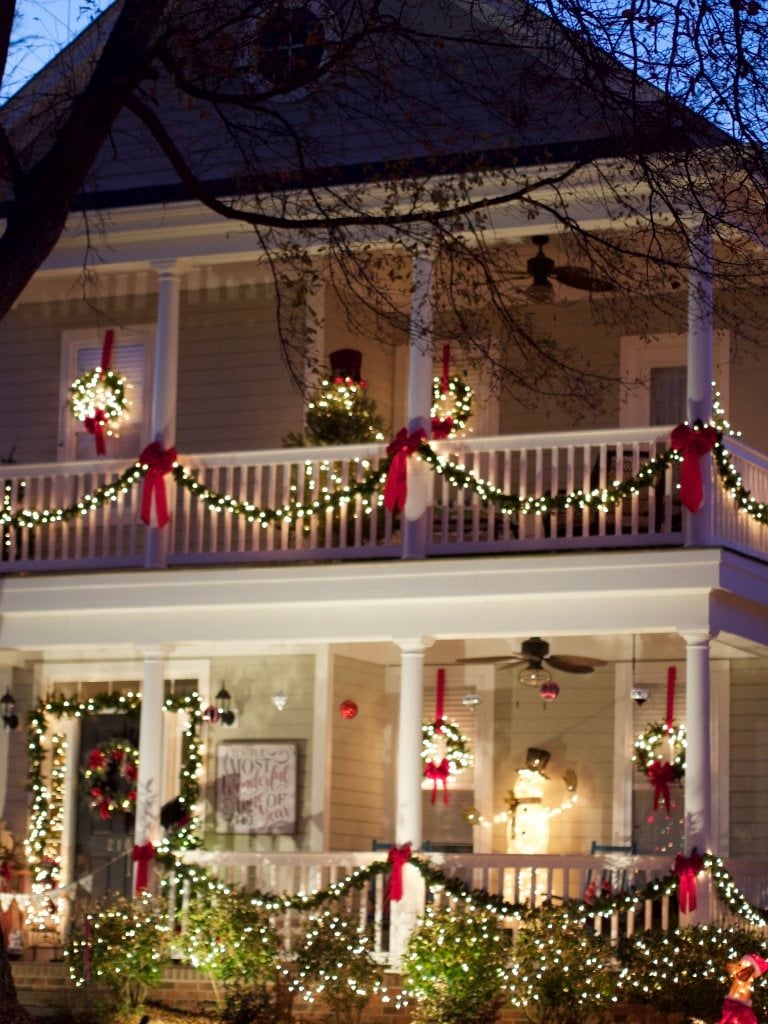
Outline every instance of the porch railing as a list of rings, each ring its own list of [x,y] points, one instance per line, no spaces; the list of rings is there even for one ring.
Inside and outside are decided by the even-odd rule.
[[[166,531],[168,565],[386,558],[400,557],[408,525],[380,504],[381,488],[368,500],[356,492],[337,508],[325,507],[325,492],[355,487],[381,468],[385,455],[382,445],[182,456],[181,461],[196,483],[190,488],[166,478],[172,519]],[[23,508],[32,513],[23,520],[7,519],[1,528],[0,573],[134,567],[148,564],[147,530],[139,518],[142,482],[111,488],[126,466],[122,463],[102,461],[97,464],[67,463],[3,466],[4,510],[10,518]],[[678,502],[676,463],[654,474],[650,483],[613,504],[573,501],[545,514],[508,512],[451,482],[451,471],[439,473],[420,464],[429,518],[421,552],[425,557],[592,548],[680,545],[685,542],[686,520]],[[460,439],[433,444],[444,459],[514,497],[544,497],[560,507],[573,491],[597,492],[631,476],[668,446],[669,431],[656,428]],[[768,559],[768,541],[763,528],[735,507],[715,478],[711,541]],[[768,499],[768,458],[736,442],[730,445],[736,465],[756,498]],[[254,510],[286,509],[293,501],[301,509],[262,520]],[[322,512],[309,514],[313,500],[323,505]]]
[[[605,881],[618,890],[642,889],[651,881],[669,874],[670,858],[655,856],[536,856],[429,853],[429,859],[448,879],[458,879],[471,889],[480,889],[513,903],[537,907],[545,903],[582,898],[591,879],[595,879],[599,888]],[[206,868],[215,878],[227,884],[271,895],[295,895],[323,892],[352,873],[384,858],[382,853],[355,852],[328,854],[257,854],[192,851],[184,855],[184,861]],[[390,945],[390,909],[384,878],[380,873],[345,895],[346,909],[356,917],[360,926],[371,938],[373,951],[382,960],[395,962],[400,952]],[[644,902],[637,910],[614,914],[609,918],[594,917],[594,930],[617,941],[620,934],[629,935],[637,930],[668,929],[676,924],[673,898],[668,895]],[[300,930],[302,911],[292,909],[272,916],[284,953],[291,954]],[[188,892],[173,891],[173,906],[181,906],[179,923],[182,928]],[[448,901],[444,892],[424,895],[428,901]],[[520,925],[514,917],[506,922],[515,931]]]

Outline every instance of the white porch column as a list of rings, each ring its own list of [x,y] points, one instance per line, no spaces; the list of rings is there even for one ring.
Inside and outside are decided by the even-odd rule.
[[[701,224],[691,235],[691,244],[688,307],[687,386],[687,415],[690,423],[700,420],[706,424],[711,417],[713,397],[712,381],[713,375],[713,298],[712,265],[713,249],[711,232]],[[686,542],[693,546],[701,546],[710,542],[712,531],[712,476],[710,460],[704,458],[702,462],[702,474],[704,490],[704,500],[701,510],[694,514],[686,512]]]
[[[686,769],[684,789],[684,854],[689,855],[695,846],[701,855],[712,849],[712,788],[710,710],[711,703],[709,653],[710,634],[702,631],[683,634],[686,647],[686,728],[687,738]],[[689,923],[708,923],[710,919],[709,885],[706,877],[702,876],[697,885],[697,909],[689,917]]]
[[[176,260],[152,263],[159,279],[151,422],[151,437],[165,449],[175,444],[177,402],[181,275],[181,270]],[[168,536],[169,525],[163,528],[147,527],[147,542],[145,563],[148,568],[161,568],[167,564]],[[169,494],[169,479],[165,477],[166,490]]]
[[[134,841],[137,846],[142,846],[148,842],[156,845],[160,837],[160,803],[163,776],[164,722],[163,706],[164,694],[165,658],[160,648],[144,651],[139,742],[139,771],[136,806],[135,833]]]
[[[396,808],[395,841],[399,847],[409,842],[415,852],[422,845],[422,797],[421,784],[423,771],[421,755],[423,712],[423,677],[425,642],[419,639],[398,642],[401,653],[401,681],[397,751]],[[391,905],[390,947],[393,959],[397,963],[402,955],[409,936],[424,908],[424,884],[416,868],[406,864],[403,868],[403,899]]]
[[[430,437],[433,375],[434,254],[432,246],[420,245],[413,257],[412,278],[412,295],[409,338],[407,425],[409,433],[422,427]],[[428,511],[432,482],[432,471],[411,458],[408,471],[409,506],[419,500],[426,510],[417,518],[410,520],[403,517],[403,557],[408,558],[420,558],[424,557]]]

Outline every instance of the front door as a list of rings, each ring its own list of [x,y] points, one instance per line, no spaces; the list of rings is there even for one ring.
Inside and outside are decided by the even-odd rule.
[[[138,747],[138,719],[132,715],[122,714],[85,715],[82,720],[80,756],[76,837],[76,855],[75,878],[87,880],[92,899],[98,899],[107,893],[115,893],[128,897],[131,893],[132,869],[131,851],[133,844],[134,814],[118,811],[107,817],[100,814],[98,808],[93,807],[88,782],[82,776],[93,751],[105,744],[122,741]]]

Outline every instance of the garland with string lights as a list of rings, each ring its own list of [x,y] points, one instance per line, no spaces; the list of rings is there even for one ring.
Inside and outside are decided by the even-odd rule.
[[[62,739],[57,733],[49,739],[48,717],[77,718],[106,711],[137,714],[141,705],[141,695],[128,691],[114,694],[103,693],[83,699],[52,696],[40,702],[30,714],[28,730],[29,774],[28,787],[32,794],[29,833],[25,843],[26,856],[34,878],[39,877],[50,887],[56,887],[60,877],[64,793]],[[199,695],[195,693],[190,695],[166,697],[163,706],[164,711],[187,714],[183,740],[184,752],[179,780],[180,800],[190,811],[189,819],[164,838],[156,848],[157,857],[167,864],[173,863],[174,855],[200,845],[199,829],[200,821],[192,809],[199,797],[199,776],[202,765],[202,752],[199,736],[202,723],[202,707]],[[46,754],[49,748],[51,752],[52,767],[47,779],[45,770]]]
[[[600,512],[605,512],[650,486],[671,464],[684,462],[683,453],[671,447],[642,464],[635,474],[609,486],[534,496],[508,494],[488,481],[482,480],[464,466],[435,451],[427,440],[422,440],[413,453],[456,488],[472,491],[484,505],[493,505],[502,515],[549,515],[571,509],[593,508]],[[393,456],[384,456],[375,468],[369,459],[354,459],[363,471],[356,481],[325,490],[309,502],[295,498],[278,507],[266,508],[208,488],[198,480],[194,473],[176,461],[170,471],[176,483],[206,505],[211,512],[239,515],[264,528],[271,525],[304,520],[338,508],[360,497],[366,513],[383,504],[382,491]],[[27,529],[68,521],[78,516],[84,516],[126,493],[151,470],[146,464],[137,461],[111,483],[102,486],[69,505],[36,510],[22,509],[12,513],[7,496],[0,510],[0,526]],[[745,487],[722,440],[724,425],[720,405],[715,405],[717,437],[713,449],[715,464],[723,485],[740,508],[761,524],[768,522],[768,505],[755,499]],[[299,483],[293,483],[290,490],[299,495]]]

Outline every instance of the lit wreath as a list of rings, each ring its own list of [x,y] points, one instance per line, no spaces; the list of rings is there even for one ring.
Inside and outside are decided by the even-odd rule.
[[[686,769],[686,731],[683,725],[673,726],[668,730],[665,723],[653,723],[648,726],[646,730],[635,739],[633,761],[637,764],[638,770],[647,776],[654,762],[666,760],[657,753],[658,749],[666,744],[672,756],[666,758],[671,767],[675,782],[682,780]]]
[[[465,429],[472,412],[473,389],[462,378],[454,376],[447,381],[447,387],[443,388],[443,380],[440,376],[433,379],[433,401],[431,412],[433,437],[446,437],[451,436]]]
[[[103,371],[101,367],[96,367],[76,379],[70,386],[70,407],[76,419],[86,424],[97,422],[108,436],[114,432],[110,424],[117,423],[127,415],[126,381],[123,376],[110,370]]]
[[[421,755],[426,765],[439,764],[444,760],[448,761],[449,775],[455,776],[472,766],[473,759],[468,747],[468,738],[462,734],[459,728],[455,723],[443,719],[439,722],[426,723],[422,730],[422,748]]]
[[[90,751],[82,775],[87,788],[91,807],[98,811],[99,817],[103,820],[108,820],[118,813],[133,814],[135,808],[138,773],[138,751],[129,743],[123,740],[100,743]]]

